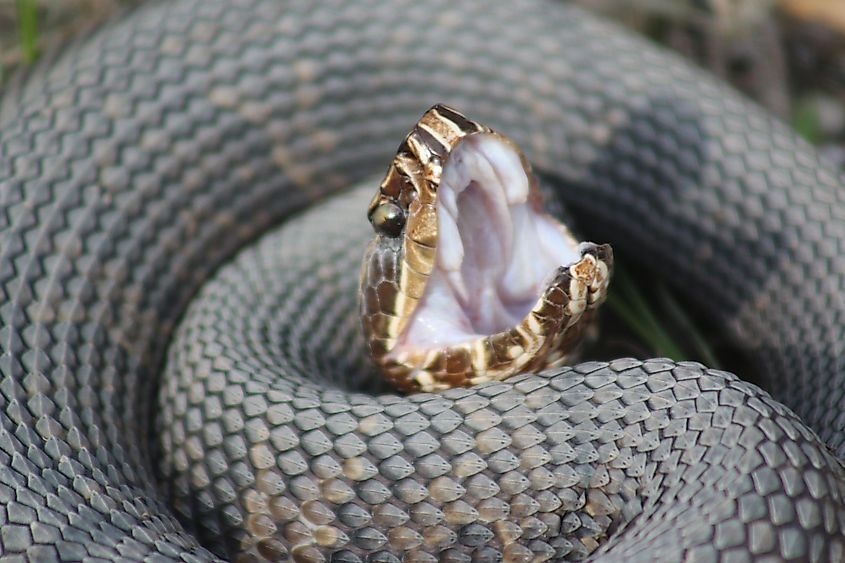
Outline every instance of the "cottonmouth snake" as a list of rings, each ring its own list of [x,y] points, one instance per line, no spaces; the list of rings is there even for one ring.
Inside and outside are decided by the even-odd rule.
[[[555,560],[591,556],[604,560],[843,560],[845,519],[844,432],[845,199],[838,174],[786,128],[731,91],[672,57],[568,6],[539,1],[449,3],[436,0],[286,2],[193,0],[148,5],[69,50],[44,77],[33,77],[26,102],[8,101],[0,135],[0,422],[0,544],[3,554],[36,560],[97,558],[199,561],[217,555],[318,561]],[[779,402],[730,374],[661,359],[593,363],[439,394],[401,395],[372,390],[359,352],[354,290],[365,197],[335,199],[250,245],[259,235],[316,200],[381,171],[399,139],[423,109],[440,100],[462,108],[514,138],[579,216],[582,230],[666,277],[722,324]]]

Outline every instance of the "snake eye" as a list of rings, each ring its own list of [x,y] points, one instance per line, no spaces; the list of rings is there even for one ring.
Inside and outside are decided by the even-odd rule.
[[[369,218],[371,223],[376,231],[381,234],[392,237],[398,237],[405,222],[405,217],[401,208],[397,205],[393,203],[382,203],[371,213]]]

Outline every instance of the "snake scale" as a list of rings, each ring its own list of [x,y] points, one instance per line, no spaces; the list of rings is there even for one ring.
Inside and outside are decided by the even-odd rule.
[[[26,100],[5,98],[0,143],[0,545],[6,560],[208,560],[216,557],[310,561],[536,561],[549,560],[654,561],[845,560],[845,422],[845,301],[845,196],[838,173],[785,127],[730,90],[675,58],[570,6],[539,0],[498,2],[427,0],[355,1],[182,0],[148,4],[81,42],[28,84]],[[378,388],[362,358],[355,292],[358,263],[368,235],[365,204],[398,142],[420,113],[437,101],[459,107],[513,138],[579,219],[579,228],[666,278],[721,324],[774,397],[729,373],[665,359],[594,362],[440,393],[401,395]],[[307,205],[361,181],[365,186],[301,213]]]

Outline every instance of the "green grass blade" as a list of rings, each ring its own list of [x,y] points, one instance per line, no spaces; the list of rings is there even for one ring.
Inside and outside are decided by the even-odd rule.
[[[19,39],[24,62],[29,63],[33,62],[38,56],[38,10],[36,0],[17,0],[16,5],[17,11]]]
[[[665,356],[678,361],[688,359],[682,348],[665,328],[633,279],[617,262],[614,271],[614,282],[608,297],[608,306],[628,325],[629,329],[644,341],[656,354]]]
[[[794,104],[792,115],[792,125],[795,130],[810,143],[817,144],[822,140],[822,128],[819,113],[811,98],[805,97]]]
[[[677,300],[666,287],[663,283],[659,283],[656,288],[657,295],[660,301],[662,307],[688,338],[700,359],[709,367],[716,369],[721,369],[721,365],[716,356],[715,352],[701,332],[695,325],[692,319]]]

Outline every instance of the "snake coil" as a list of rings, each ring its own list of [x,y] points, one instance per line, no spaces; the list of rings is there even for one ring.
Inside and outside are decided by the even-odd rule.
[[[845,196],[837,173],[782,125],[677,59],[567,5],[535,0],[489,3],[436,0],[358,1],[182,0],[148,4],[68,51],[45,75],[32,78],[26,101],[5,100],[0,143],[0,551],[11,560],[204,560],[222,557],[347,561],[712,560],[786,559],[821,561],[845,560],[845,413],[845,301]],[[410,123],[436,100],[457,106],[513,137],[579,216],[586,234],[662,273],[725,327],[775,398],[730,374],[663,359],[592,363],[448,392],[402,396],[369,389],[359,353],[354,291],[356,267],[366,229],[360,190],[331,200],[270,231],[316,200],[380,171]]]

